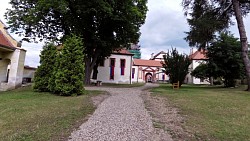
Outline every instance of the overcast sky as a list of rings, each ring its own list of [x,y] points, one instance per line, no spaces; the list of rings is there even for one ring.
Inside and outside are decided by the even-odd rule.
[[[161,51],[166,51],[172,47],[176,48],[180,53],[184,53],[189,54],[190,48],[186,42],[186,41],[182,39],[186,36],[184,32],[189,30],[189,28],[183,13],[183,9],[181,5],[181,0],[148,0],[148,7],[149,11],[148,11],[146,20],[145,24],[141,28],[141,34],[140,43],[141,47],[142,59],[149,59],[152,53],[156,54]],[[39,63],[39,55],[43,44],[39,44],[29,43],[24,42],[21,47],[27,50],[25,63],[27,65],[36,67]],[[0,9],[0,18],[5,24],[6,22],[3,16],[5,12],[6,8],[10,8],[9,0],[1,0]],[[250,40],[250,18],[245,19],[245,24],[247,32],[248,37]],[[232,26],[231,30],[237,38],[239,35],[236,26]],[[21,40],[21,38],[14,34],[10,34],[17,40]]]

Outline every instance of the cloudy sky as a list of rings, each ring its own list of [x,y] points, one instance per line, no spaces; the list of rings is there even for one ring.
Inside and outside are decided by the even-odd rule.
[[[141,35],[140,42],[142,55],[142,59],[149,59],[152,53],[156,54],[161,51],[166,51],[172,47],[176,48],[180,53],[184,53],[189,54],[190,48],[186,42],[183,38],[185,37],[184,31],[188,31],[189,28],[183,13],[183,9],[181,5],[181,0],[148,0],[148,7],[149,11],[148,11],[146,20],[145,24],[141,28]],[[27,65],[36,67],[39,63],[39,55],[43,44],[27,43],[25,41],[21,47],[27,50],[25,64]],[[1,0],[0,9],[0,18],[5,24],[6,22],[3,16],[5,12],[6,8],[10,8],[9,0]],[[248,17],[245,19],[245,23],[249,39],[250,39],[250,18]],[[230,28],[233,34],[234,33],[237,38],[238,36],[237,26],[234,26]],[[17,40],[21,40],[21,38],[14,34],[10,34]]]

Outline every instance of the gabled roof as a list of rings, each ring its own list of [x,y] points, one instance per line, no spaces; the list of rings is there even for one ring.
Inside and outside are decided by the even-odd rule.
[[[4,23],[0,20],[0,47],[8,50],[14,50],[21,47],[21,44],[14,39],[8,32],[6,29],[6,27]]]
[[[189,56],[191,58],[189,59],[196,60],[207,60],[208,58],[206,56],[206,52],[208,51],[202,50],[198,51],[200,50],[198,50]]]
[[[151,60],[160,59],[162,58],[156,58],[161,54],[166,54],[166,52],[162,51],[153,56],[154,57],[149,59]]]
[[[133,54],[129,52],[129,51],[125,49],[120,49],[122,50],[115,51],[111,54],[115,54],[128,55],[133,56]]]
[[[15,50],[16,49],[12,44],[3,33],[0,29],[0,46]]]
[[[134,62],[133,62],[135,66],[143,66],[158,67],[162,67],[161,61],[154,60],[150,60],[138,59],[134,59]]]

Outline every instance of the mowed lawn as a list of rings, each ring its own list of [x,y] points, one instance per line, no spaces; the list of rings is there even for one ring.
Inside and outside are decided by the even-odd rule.
[[[0,141],[17,140],[29,141],[37,140],[35,141],[58,140],[65,140],[69,136],[72,131],[84,122],[84,117],[93,112],[95,108],[92,104],[90,98],[92,95],[96,95],[102,92],[95,91],[87,92],[90,94],[74,97],[66,97],[58,96],[46,93],[33,92],[31,87],[27,87],[7,92],[0,92]]]
[[[162,96],[167,97],[170,102],[174,106],[180,108],[180,113],[186,120],[185,127],[194,134],[197,140],[224,140],[226,141],[237,140],[239,141],[250,140],[250,92],[243,91],[246,89],[246,86],[242,86],[238,88],[226,88],[206,86],[184,85],[178,90],[173,90],[170,85],[163,84],[158,88],[152,90],[154,95]]]

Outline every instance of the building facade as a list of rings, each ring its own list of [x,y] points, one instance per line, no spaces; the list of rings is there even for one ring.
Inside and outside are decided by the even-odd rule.
[[[206,56],[206,51],[202,50],[198,51],[198,50],[194,52],[191,52],[190,56],[189,56],[192,62],[191,63],[189,67],[189,72],[187,76],[186,75],[185,83],[190,84],[210,84],[208,79],[204,79],[196,78],[195,77],[191,75],[191,72],[198,66],[203,63],[207,63],[205,62],[209,59]]]
[[[17,88],[18,87],[22,85],[23,74],[25,57],[27,51],[21,48],[21,44],[18,42],[12,37],[10,35],[7,31],[5,26],[1,20],[0,23],[0,91],[4,91]]]
[[[111,56],[101,62],[98,67],[98,71],[97,80],[102,81],[103,83],[107,83],[126,84],[130,84],[132,83],[131,76],[131,71],[133,58],[133,54],[124,49],[123,50],[117,51],[111,54]]]
[[[168,80],[168,78],[162,70],[162,65],[160,60],[153,60],[137,59],[133,58],[134,54],[125,49],[122,49],[122,50],[112,53],[111,56],[101,62],[98,67],[98,72],[97,79],[91,81],[101,81],[104,83],[128,84],[136,83],[151,82],[155,82],[164,81]]]

